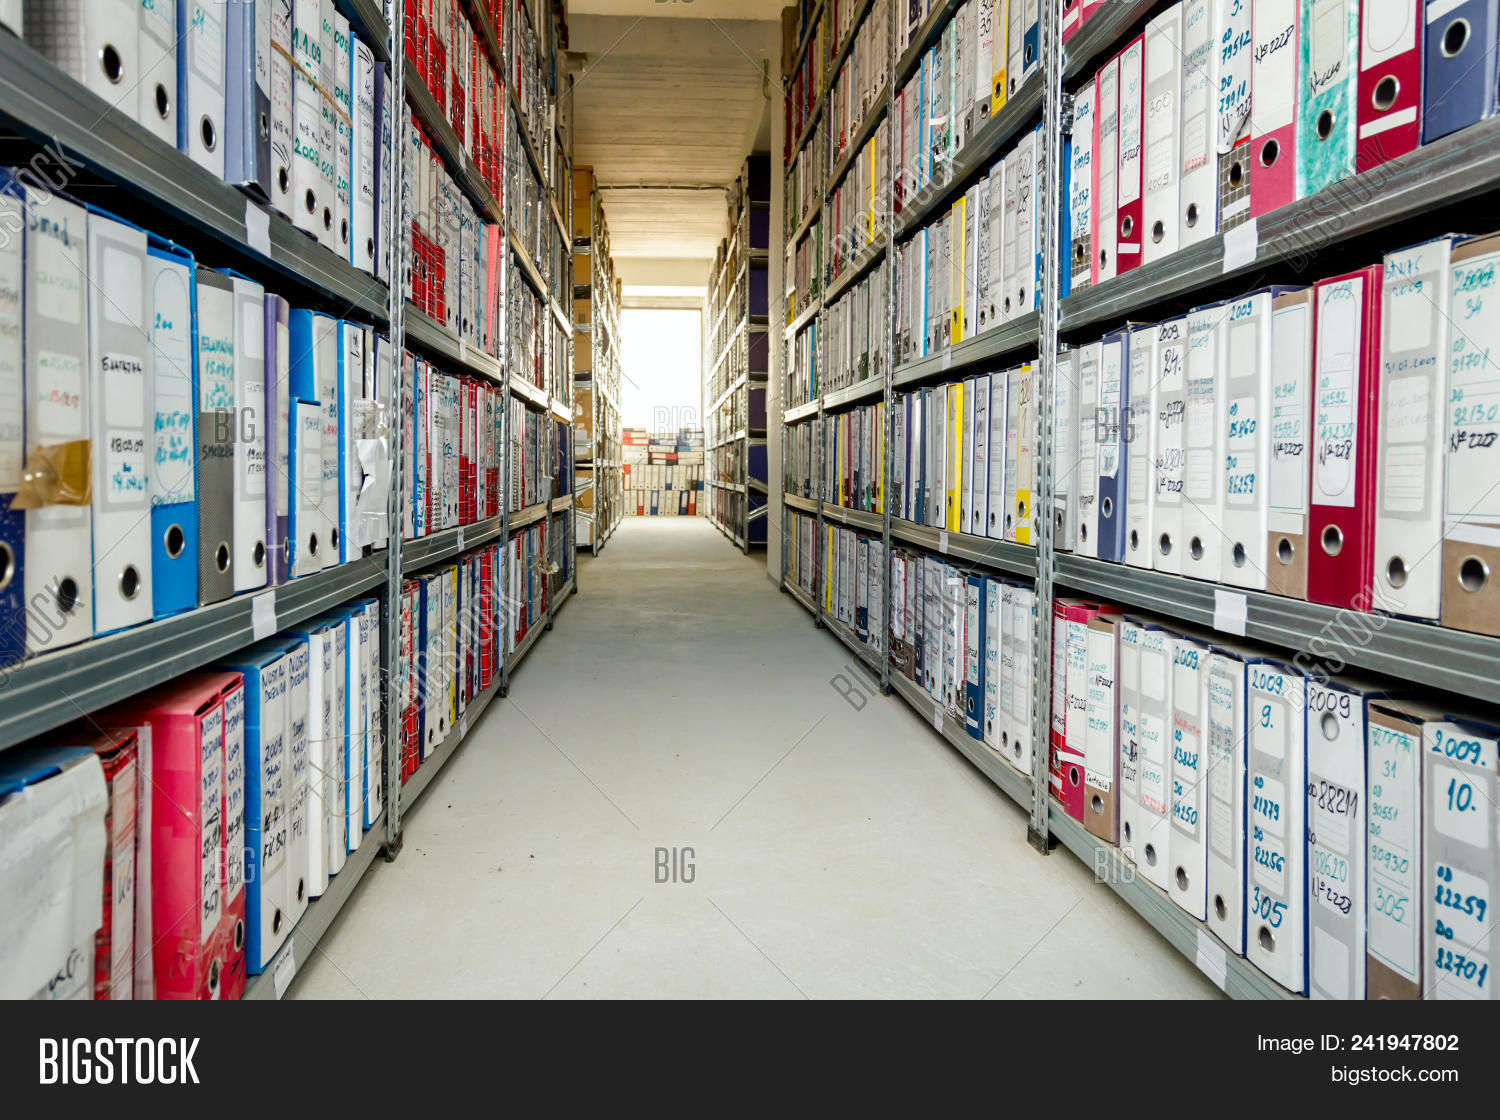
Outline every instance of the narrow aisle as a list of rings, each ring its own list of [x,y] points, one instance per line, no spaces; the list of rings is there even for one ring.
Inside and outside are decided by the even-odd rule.
[[[833,679],[855,674],[854,659],[835,638],[814,632],[807,612],[767,581],[761,553],[746,559],[702,519],[627,519],[597,562],[581,556],[579,593],[516,672],[509,699],[495,702],[407,819],[403,854],[393,864],[376,863],[312,960],[300,961],[291,997],[1089,997],[1218,996],[1215,988],[1066,851],[1042,858],[1025,843],[1026,816],[903,703],[866,688],[863,708],[844,698]],[[682,875],[655,882],[675,849]]]

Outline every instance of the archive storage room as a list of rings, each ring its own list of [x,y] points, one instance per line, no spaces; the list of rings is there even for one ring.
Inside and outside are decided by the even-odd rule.
[[[1490,0],[427,0],[0,0],[0,996],[51,1000],[645,998],[1485,1000],[1500,933],[1500,3]],[[1389,1030],[1457,1028],[1409,1007]]]

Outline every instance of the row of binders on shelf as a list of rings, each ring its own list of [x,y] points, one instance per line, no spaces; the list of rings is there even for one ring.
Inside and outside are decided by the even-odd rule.
[[[820,377],[812,384],[795,386],[791,401],[810,399],[865,381],[883,381],[886,374],[887,292],[892,270],[883,262],[854,284],[825,310],[821,326],[826,351]]]
[[[503,197],[504,147],[506,115],[504,73],[497,74],[478,34],[468,19],[460,0],[406,0],[404,46],[408,63],[431,95],[466,155],[466,160],[497,199]],[[476,6],[485,11],[504,44],[504,18],[507,6],[504,0],[478,0]]]
[[[940,352],[1037,309],[1044,266],[1039,245],[1038,183],[1044,178],[1044,139],[1040,127],[1023,133],[1016,145],[939,215],[897,248],[897,269],[901,279],[897,292],[897,364]]]
[[[1035,403],[1038,389],[1035,369],[1027,364],[1014,370],[973,376],[962,381],[914,390],[895,397],[892,492],[894,516],[919,524],[1025,545],[1034,545],[1035,511],[1033,502]]]
[[[1494,62],[1500,43],[1500,13],[1490,4],[1416,0],[1183,0],[1158,15],[1077,92],[1070,153],[1066,158],[1072,248],[1063,273],[1063,293],[1107,280],[1337,184],[1493,115],[1500,106]]]
[[[1359,678],[1328,675],[1306,658],[1292,659],[1085,600],[1061,598],[1053,603],[1054,662],[1050,741],[1050,792],[1066,813],[1123,855],[1144,878],[1280,986],[1318,998],[1488,999],[1494,907],[1500,887],[1495,812],[1500,731],[1491,719],[1455,714],[1441,702]]]
[[[835,161],[846,155],[862,122],[885,92],[891,62],[888,53],[890,3],[878,2],[871,5],[866,17],[854,33],[854,39],[838,71],[831,80],[828,142],[830,159]],[[836,5],[834,43],[847,43],[850,27],[839,27],[839,19],[847,21],[860,6],[856,0],[848,0],[842,5]]]
[[[535,173],[529,161],[517,157],[510,162],[506,208],[510,226],[540,272],[543,283],[553,298],[566,305],[573,280],[589,277],[592,263],[581,256],[573,275],[565,259],[571,248],[571,238],[564,236],[553,216],[553,199],[545,181]]]
[[[885,491],[886,407],[883,401],[858,406],[843,412],[823,417],[823,441],[822,500],[835,506],[878,514],[883,512]]]
[[[892,168],[896,212],[929,188],[945,186],[951,179],[953,162],[987,122],[1040,73],[1039,6],[1033,0],[967,0],[952,15],[896,97],[895,114],[900,142]],[[905,33],[912,36],[932,3],[912,3]],[[898,36],[898,52],[907,49]]]
[[[0,656],[2,662],[32,656],[332,567],[385,544],[390,346],[369,328],[296,307],[244,276],[200,266],[186,249],[139,228],[0,171],[0,219],[15,232],[0,249],[0,416]]]
[[[26,42],[80,84],[215,175],[275,209],[344,260],[370,275],[388,276],[388,231],[379,202],[392,175],[392,99],[385,68],[329,0],[261,0],[225,5],[186,0],[157,0],[145,5],[116,0],[60,5],[27,0],[7,22]]]
[[[820,605],[825,613],[846,626],[858,644],[867,646],[872,657],[880,654],[883,605],[883,545],[880,538],[836,525],[824,525],[820,534],[816,517],[790,510],[785,532],[788,575],[812,602]]]
[[[453,178],[414,118],[411,157],[404,167],[411,204],[411,257],[405,279],[406,298],[468,347],[485,354],[499,355],[501,342],[500,271],[507,259],[502,228],[485,220]]]
[[[797,153],[786,166],[785,195],[784,201],[785,229],[789,234],[822,202],[828,173],[827,152],[824,145],[810,144]]]
[[[826,217],[830,239],[826,258],[827,268],[826,282],[830,285],[855,264],[861,253],[877,244],[884,229],[880,209],[885,200],[878,190],[882,175],[881,164],[889,149],[889,122],[882,120],[871,137],[865,142],[838,185],[829,196]]]
[[[507,337],[507,355],[510,376],[530,385],[546,390],[554,398],[565,401],[570,399],[571,364],[571,342],[552,316],[547,301],[520,279],[519,268],[512,268],[509,278],[510,332]]]
[[[57,999],[236,999],[243,994],[247,978],[267,970],[312,900],[321,896],[382,813],[379,603],[358,600],[239,652],[213,669],[186,675],[48,735],[46,744],[25,745],[0,754],[0,847],[15,857],[0,870],[0,897],[8,914],[26,917],[0,951],[0,997]]]
[[[1057,384],[1057,547],[1084,555],[1359,610],[1378,610],[1486,634],[1500,634],[1500,589],[1491,576],[1500,563],[1500,501],[1491,484],[1500,473],[1500,374],[1486,356],[1500,341],[1492,309],[1500,267],[1500,234],[1478,237],[1446,236],[1387,254],[1383,262],[1303,288],[1269,288],[1155,324],[1125,327],[1061,356]]]
[[[951,717],[964,724],[968,736],[984,744],[1029,779],[1032,766],[1032,728],[1033,630],[1037,596],[1032,586],[959,566],[946,558],[904,548],[892,548],[891,655],[893,669],[926,690]]]
[[[513,651],[536,624],[544,622],[551,602],[553,566],[548,563],[543,546],[544,525],[535,524],[518,531],[505,542],[487,545],[460,556],[456,561],[402,581],[401,671],[399,680],[401,733],[400,765],[403,784],[446,741],[466,711],[500,674],[504,654]]]

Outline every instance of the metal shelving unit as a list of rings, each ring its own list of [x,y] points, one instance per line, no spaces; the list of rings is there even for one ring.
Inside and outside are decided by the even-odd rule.
[[[507,376],[505,324],[500,357],[479,352],[408,302],[404,291],[413,203],[402,191],[383,191],[382,227],[391,231],[390,286],[364,273],[142,128],[122,112],[67,78],[14,34],[0,34],[0,127],[19,138],[6,143],[29,158],[31,145],[45,145],[77,170],[68,188],[187,246],[202,260],[239,269],[297,305],[375,326],[396,356],[410,348],[447,370],[488,378],[548,418],[548,453],[555,462],[573,410],[570,375],[554,379],[551,394]],[[521,511],[409,541],[398,540],[403,522],[402,424],[394,423],[388,433],[390,488],[386,512],[393,545],[349,563],[27,660],[6,670],[0,716],[0,749],[10,748],[109,705],[216,662],[253,643],[368,594],[381,599],[380,679],[392,683],[403,674],[400,623],[403,574],[446,562],[528,525],[544,523],[550,535],[573,522],[574,495],[564,491]],[[308,959],[378,854],[394,860],[402,848],[402,813],[434,777],[490,701],[509,687],[509,671],[548,629],[560,605],[578,586],[572,571],[556,574],[547,614],[535,622],[521,648],[502,660],[494,684],[468,705],[454,734],[402,784],[401,711],[390,688],[382,690],[383,812],[322,895],[310,904],[272,968],[247,983],[246,998],[276,998],[296,963]],[[389,27],[378,0],[334,0],[379,61],[389,63],[392,182],[404,186],[414,123],[426,135],[449,173],[485,220],[503,226],[519,278],[539,286],[543,277],[426,87],[406,64],[402,18]],[[568,271],[567,184],[548,183],[549,169],[525,136],[504,152],[508,170],[523,157],[538,171]],[[571,292],[540,289],[548,313],[547,369],[571,368]],[[466,0],[461,4],[498,76],[510,85],[516,44],[501,41],[484,5]],[[509,407],[497,419],[502,494],[509,498]],[[406,408],[399,358],[393,363],[389,415],[399,417]],[[501,269],[499,305],[505,308],[510,269]],[[558,166],[567,169],[567,155],[558,132]],[[497,583],[505,587],[505,559]]]
[[[770,233],[770,156],[759,152],[745,160],[728,204],[729,235],[719,245],[703,310],[703,356],[702,399],[710,405],[703,411],[705,432],[703,511],[709,521],[743,552],[766,545],[769,503],[748,487],[752,480],[768,485],[766,410],[770,341],[768,244],[755,244]]]
[[[896,209],[893,193],[886,199],[885,240],[856,257],[853,268],[866,267],[937,215],[1025,130],[1042,123],[1038,198],[1056,200],[1039,207],[1039,250],[1047,266],[1038,283],[1038,309],[929,356],[894,365],[885,379],[820,394],[781,412],[784,448],[797,425],[814,422],[812,494],[822,493],[821,419],[833,410],[882,398],[890,415],[895,390],[1028,361],[1040,364],[1033,447],[1052,449],[1054,361],[1061,335],[1093,338],[1142,312],[1176,310],[1201,302],[1205,291],[1254,277],[1295,279],[1313,252],[1329,245],[1379,253],[1374,238],[1435,209],[1500,194],[1500,119],[1479,124],[1267,215],[1236,233],[1227,269],[1225,237],[1215,236],[1151,265],[1063,298],[1060,289],[1063,139],[1072,121],[1069,94],[1165,4],[1162,0],[1127,0],[1098,9],[1064,48],[1060,42],[1061,0],[1043,0],[1040,70],[971,138],[953,162],[950,177]],[[1030,841],[1042,851],[1058,843],[1101,871],[1101,877],[1173,946],[1194,960],[1208,931],[1127,866],[1118,851],[1093,838],[1049,799],[1047,761],[1051,703],[1051,607],[1055,593],[1079,593],[1199,627],[1227,626],[1231,633],[1305,659],[1333,655],[1350,666],[1465,697],[1492,695],[1500,640],[1378,614],[1359,614],[1370,640],[1343,641],[1352,612],[1057,552],[1051,516],[1037,516],[1031,547],[915,524],[896,517],[843,510],[813,498],[782,494],[786,510],[814,517],[820,543],[825,526],[837,524],[1035,586],[1037,604],[1032,633],[1033,771],[1028,777],[974,739],[919,686],[880,664],[878,677],[1030,814]],[[962,1],[938,0],[894,65],[886,104],[867,111],[860,132],[893,110],[894,99]],[[788,370],[792,343],[855,278],[847,271],[834,282],[824,276],[797,314],[786,290],[782,316]],[[1231,956],[1217,980],[1232,997],[1294,998],[1241,958]],[[783,528],[780,585],[844,643],[858,642],[791,579],[789,528]],[[1033,509],[1051,512],[1054,493],[1052,454],[1034,460]],[[828,216],[826,200],[796,222],[787,249]],[[888,295],[888,355],[896,354],[895,291]],[[849,167],[848,153],[832,163],[823,199]],[[889,495],[892,465],[883,463]],[[884,620],[889,633],[889,588]]]
[[[575,460],[575,490],[581,503],[587,494],[587,505],[578,505],[578,548],[586,547],[597,557],[624,515],[624,472],[620,394],[623,374],[620,345],[620,320],[615,291],[615,272],[610,253],[610,238],[603,205],[591,168],[575,167],[573,172],[574,204],[572,241],[575,253],[574,284],[575,311],[586,306],[589,317],[575,319],[574,392],[588,395],[575,414],[575,441],[584,432],[590,452]],[[587,284],[580,280],[576,261],[588,260]]]

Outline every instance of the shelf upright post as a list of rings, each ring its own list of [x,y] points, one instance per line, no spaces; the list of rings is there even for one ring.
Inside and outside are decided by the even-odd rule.
[[[388,414],[389,486],[387,501],[386,580],[382,621],[381,668],[384,737],[383,772],[386,835],[381,854],[389,862],[401,851],[401,750],[402,716],[398,692],[404,667],[401,660],[403,516],[401,511],[403,447],[403,425],[405,271],[410,244],[410,210],[402,168],[407,150],[410,115],[404,99],[405,52],[404,47],[405,13],[401,0],[389,0],[385,7],[390,70],[386,96],[400,101],[388,108],[396,130],[391,152],[392,178],[403,186],[398,191],[386,191],[382,204],[386,210],[384,228],[391,231],[392,243],[387,249],[388,337],[391,354],[390,409]]]
[[[1039,379],[1033,379],[1039,398],[1033,405],[1036,424],[1032,516],[1036,558],[1035,612],[1033,621],[1032,712],[1033,761],[1031,818],[1027,840],[1042,853],[1048,852],[1049,750],[1051,724],[1052,624],[1054,533],[1054,476],[1053,445],[1056,362],[1060,309],[1060,215],[1067,202],[1062,187],[1064,91],[1061,0],[1043,0],[1041,15],[1041,80],[1046,82],[1044,128],[1045,184],[1038,196],[1049,203],[1039,206],[1041,249],[1044,264],[1038,332]]]
[[[500,678],[498,697],[508,696],[510,678],[510,643],[515,630],[513,616],[518,607],[511,594],[510,562],[512,553],[510,523],[514,493],[511,478],[513,447],[512,421],[515,398],[512,391],[512,359],[510,353],[510,274],[515,265],[510,245],[509,224],[513,191],[509,189],[510,161],[521,154],[513,148],[518,147],[520,122],[507,112],[506,134],[502,139],[502,170],[507,188],[501,214],[502,222],[499,238],[502,262],[498,270],[499,339],[498,356],[502,385],[503,406],[499,437],[502,449],[499,466],[501,494],[502,550],[496,578],[500,583],[499,600],[506,605],[500,622],[505,629],[500,646]],[[513,58],[514,42],[508,41],[502,44],[507,61]],[[515,146],[510,140],[515,135]]]
[[[877,647],[881,651],[880,686],[883,696],[891,693],[892,570],[894,450],[894,384],[897,280],[895,226],[895,177],[903,171],[895,163],[892,144],[887,143],[885,153],[886,175],[875,197],[884,199],[881,226],[885,243],[884,267],[886,272],[883,343],[885,351],[883,398],[886,410],[882,497],[882,632]],[[895,137],[898,127],[895,109],[896,88],[895,71],[897,60],[894,28],[898,10],[895,0],[874,0],[888,5],[886,24],[887,45],[886,119],[890,136]]]

